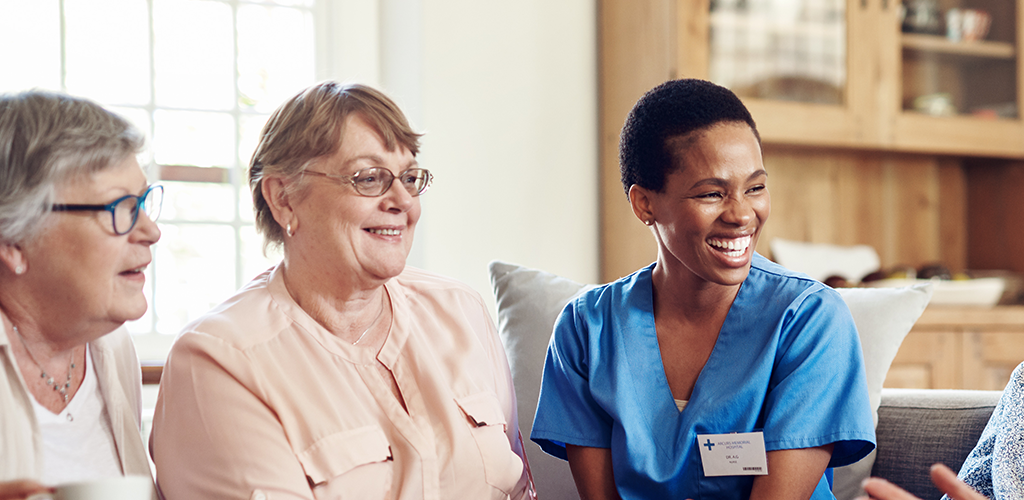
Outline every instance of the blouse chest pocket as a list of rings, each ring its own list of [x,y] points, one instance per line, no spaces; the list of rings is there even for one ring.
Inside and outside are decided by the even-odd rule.
[[[393,472],[393,458],[388,440],[382,429],[377,426],[366,426],[330,435],[318,440],[299,455],[298,459],[305,472],[315,498],[350,499],[370,500],[386,498],[391,491]]]
[[[481,454],[485,477],[487,483],[507,494],[513,493],[523,471],[523,460],[512,451],[506,431],[507,423],[497,398],[492,393],[482,393],[463,397],[456,398],[456,402],[466,417],[470,426],[470,431]]]

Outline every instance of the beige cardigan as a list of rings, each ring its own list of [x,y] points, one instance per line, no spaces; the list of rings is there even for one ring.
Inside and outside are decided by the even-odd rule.
[[[139,362],[129,333],[122,327],[90,343],[91,358],[110,421],[115,446],[124,475],[145,475],[152,476],[140,432],[141,412],[141,374]],[[11,351],[9,336],[4,326],[0,324],[0,411],[0,481],[40,478],[43,465],[42,444],[29,393]]]

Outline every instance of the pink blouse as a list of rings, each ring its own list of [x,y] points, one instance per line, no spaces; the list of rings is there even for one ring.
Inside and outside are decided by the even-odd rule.
[[[480,295],[461,283],[411,268],[386,284],[395,314],[382,350],[348,344],[324,329],[290,298],[278,266],[259,276],[231,298],[186,328],[173,347],[164,368],[151,438],[158,485],[166,499],[483,499],[528,498],[532,491],[519,432],[511,378],[505,353]],[[404,409],[377,364],[384,364],[393,374],[408,410]]]

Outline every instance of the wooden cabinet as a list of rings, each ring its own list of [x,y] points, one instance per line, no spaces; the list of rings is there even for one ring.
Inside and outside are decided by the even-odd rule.
[[[757,248],[768,256],[768,242],[775,237],[822,243],[871,245],[879,251],[883,266],[916,266],[940,261],[952,269],[1003,269],[1024,272],[1024,233],[1012,230],[1024,209],[1018,193],[1024,188],[1024,126],[1016,107],[1022,101],[1019,27],[1024,13],[1024,0],[938,0],[942,10],[955,6],[985,9],[994,15],[988,42],[951,42],[940,36],[901,33],[898,0],[819,0],[840,4],[847,48],[842,52],[846,71],[837,103],[795,102],[758,96],[744,96],[761,132],[774,209]],[[613,280],[646,265],[656,257],[656,247],[649,231],[630,211],[619,179],[618,136],[629,109],[644,92],[668,79],[684,77],[708,78],[712,65],[711,0],[601,0],[599,9],[601,206],[601,279]],[[962,113],[955,116],[931,116],[912,110],[916,96],[945,92]],[[967,114],[973,107],[1010,100],[1012,117],[984,118]],[[767,5],[772,2],[714,0],[715,4]]]
[[[942,10],[954,7],[982,9],[993,14],[991,34],[985,42],[951,42],[940,36],[901,33],[898,0],[820,0],[840,3],[846,44],[843,56],[846,72],[836,103],[798,102],[749,95],[743,96],[760,129],[773,211],[756,250],[769,256],[768,244],[773,237],[821,243],[872,245],[879,253],[883,267],[941,262],[956,272],[968,269],[1001,269],[1024,273],[1024,232],[1017,230],[1024,215],[1024,126],[1021,109],[1024,79],[1020,54],[1024,53],[1019,26],[1024,26],[1024,0],[937,0]],[[643,93],[669,79],[685,77],[709,78],[711,66],[711,0],[600,0],[599,5],[601,213],[601,279],[612,281],[654,261],[658,252],[650,231],[631,214],[619,177],[618,139],[626,114]],[[1024,308],[966,309],[929,307],[903,344],[885,383],[891,387],[1002,389],[1011,371],[1024,357]],[[945,93],[959,112],[953,116],[933,116],[914,110],[918,96]],[[1009,102],[998,118],[975,116],[974,108]],[[777,5],[760,1],[713,0],[716,4]]]
[[[916,388],[1002,390],[1008,381],[1013,370],[1024,358],[1024,306],[1009,306],[990,308],[946,307],[931,306],[926,310],[904,341],[890,368],[884,383],[884,387]]]
[[[1016,108],[1024,92],[1018,55],[1023,43],[1016,30],[1024,10],[1019,1],[997,0],[939,1],[943,12],[953,7],[982,9],[993,15],[992,29],[985,41],[952,41],[938,34],[901,33],[900,0],[809,0],[791,13],[766,10],[766,3],[699,0],[677,0],[677,29],[667,28],[675,44],[675,75],[721,81],[742,96],[757,121],[762,136],[767,143],[865,148],[932,153],[1024,158],[1024,122]],[[740,67],[765,66],[735,46],[756,37],[755,47],[777,42],[780,50],[793,50],[796,56],[776,62],[777,71],[757,73],[758,81],[731,85],[731,71],[711,71],[724,65],[715,58],[736,58]],[[845,44],[822,57],[814,45],[833,46],[830,38],[820,33],[801,36],[800,31],[813,32],[826,30],[846,35]],[[934,116],[915,110],[915,102],[925,103],[945,102],[947,110],[957,109],[957,116]],[[846,64],[837,79],[829,67],[815,68],[807,64],[816,57]],[[812,89],[835,87],[836,104],[818,104],[820,93]],[[827,19],[802,21],[813,8],[821,10],[832,7],[818,16]],[[737,42],[722,31],[736,31]],[[832,24],[827,17],[844,16]],[[779,37],[791,37],[787,44]],[[929,107],[938,113],[944,109]]]

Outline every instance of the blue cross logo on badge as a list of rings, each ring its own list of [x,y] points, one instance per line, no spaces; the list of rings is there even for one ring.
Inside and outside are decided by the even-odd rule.
[[[707,439],[707,442],[701,445],[707,447],[710,452],[715,444],[710,441],[710,440],[711,439]]]

